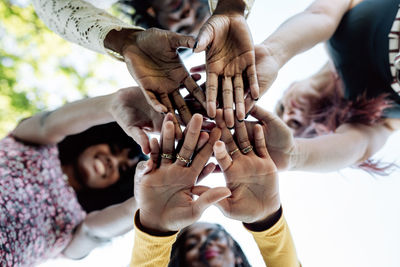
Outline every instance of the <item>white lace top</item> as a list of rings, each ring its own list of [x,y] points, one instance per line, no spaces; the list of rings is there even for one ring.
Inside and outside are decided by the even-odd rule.
[[[33,4],[38,15],[50,29],[65,39],[80,45],[91,50],[101,53],[108,53],[104,46],[104,40],[107,34],[113,29],[120,30],[123,28],[142,29],[141,27],[128,24],[111,15],[101,8],[105,8],[110,6],[118,0],[33,0]],[[253,4],[254,0],[244,0],[246,4],[245,17],[249,15],[250,9]],[[209,0],[210,8],[213,12],[219,0]]]

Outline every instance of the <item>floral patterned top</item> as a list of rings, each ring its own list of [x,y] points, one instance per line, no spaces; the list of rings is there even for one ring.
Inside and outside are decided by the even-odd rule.
[[[87,216],[77,201],[76,194],[64,178],[59,159],[57,146],[32,146],[19,142],[9,135],[0,141],[0,267],[32,266],[48,258],[56,256],[65,248],[71,239],[74,228]]]

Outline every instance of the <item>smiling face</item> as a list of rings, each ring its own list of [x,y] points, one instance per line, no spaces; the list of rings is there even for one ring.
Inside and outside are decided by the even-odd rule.
[[[123,172],[137,164],[137,158],[131,158],[129,153],[131,149],[127,148],[121,150],[111,149],[108,144],[97,144],[86,148],[78,157],[76,167],[78,174],[83,182],[90,188],[105,188],[117,182],[120,177],[120,173]]]
[[[188,228],[184,245],[186,266],[197,267],[234,267],[236,263],[241,262],[241,259],[235,257],[232,238],[218,225],[207,223],[196,223]]]
[[[197,35],[201,27],[206,20],[210,17],[210,13],[207,1],[201,0],[155,0],[153,3],[154,12],[159,23],[163,28],[171,31],[180,33],[185,34]]]

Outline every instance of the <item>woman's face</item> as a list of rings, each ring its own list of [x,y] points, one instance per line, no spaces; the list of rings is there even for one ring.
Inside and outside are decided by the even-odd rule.
[[[185,34],[197,35],[200,29],[203,24],[210,16],[210,14],[207,1],[201,0],[155,0],[153,5],[157,20],[162,27],[171,31],[180,33]]]
[[[313,90],[309,88],[307,83],[301,81],[291,84],[290,86],[285,92],[281,100],[280,112],[282,120],[293,130],[295,131],[305,126],[309,125],[310,121],[307,115],[309,114],[311,106],[311,99],[317,98],[317,93]]]
[[[242,259],[236,259],[233,250],[233,240],[223,231],[214,224],[204,223],[196,223],[189,228],[186,234],[186,239],[184,244],[184,248],[186,253],[186,266],[195,267],[233,267]]]
[[[139,161],[135,158],[129,158],[130,149],[126,148],[120,151],[111,151],[109,144],[97,144],[99,145],[94,145],[87,148],[79,155],[77,162],[78,173],[81,177],[83,182],[90,188],[105,188],[117,182],[120,176],[120,171],[124,171],[134,166]]]

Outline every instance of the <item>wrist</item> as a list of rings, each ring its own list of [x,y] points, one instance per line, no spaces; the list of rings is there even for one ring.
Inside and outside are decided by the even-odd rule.
[[[155,222],[159,222],[159,219],[148,219],[145,215],[141,214],[141,210],[139,209],[136,214],[135,217],[135,223],[138,228],[142,231],[153,236],[168,236],[172,235],[176,233],[176,231],[172,231],[164,227],[163,227]]]
[[[280,39],[274,40],[267,39],[262,43],[261,44],[265,49],[268,56],[274,58],[275,61],[279,67],[279,69],[283,67],[289,60],[291,57],[285,48],[285,45]]]
[[[119,31],[114,29],[109,32],[104,40],[104,44],[105,48],[106,48],[122,56],[123,56],[123,51],[127,44],[133,44],[136,42],[136,38],[137,34],[141,32],[143,30],[129,29],[122,29]]]
[[[264,218],[260,220],[256,221],[252,223],[243,223],[243,224],[248,230],[256,232],[259,232],[267,230],[272,227],[278,222],[282,215],[282,207],[280,206],[277,208],[271,213]]]
[[[303,146],[303,141],[304,139],[299,138],[295,138],[294,141],[294,145],[292,150],[290,151],[289,164],[288,170],[293,170],[291,171],[303,169],[302,168],[307,159],[307,146]]]
[[[216,8],[213,13],[214,14],[236,14],[244,16],[244,13],[246,9],[246,2],[243,0],[219,0]]]

